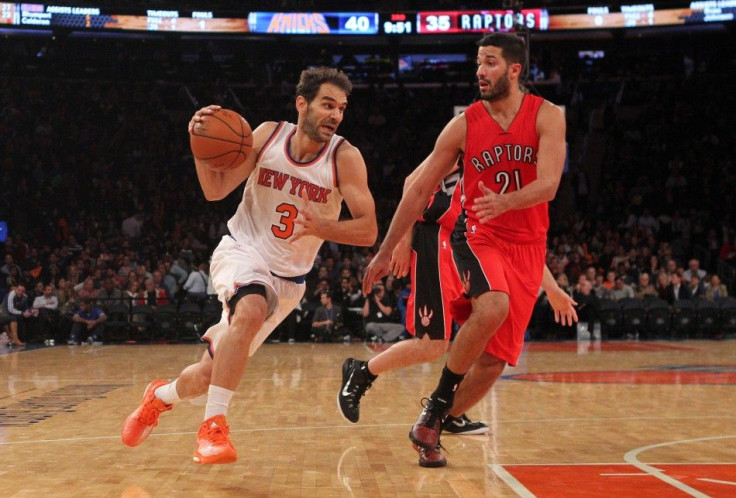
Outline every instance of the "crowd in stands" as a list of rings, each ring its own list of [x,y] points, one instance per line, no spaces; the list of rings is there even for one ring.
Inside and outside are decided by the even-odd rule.
[[[0,220],[7,221],[6,239],[0,243],[0,294],[3,300],[2,323],[11,342],[69,339],[79,309],[99,308],[104,313],[112,303],[155,306],[213,300],[208,273],[209,254],[222,236],[242,190],[215,204],[204,201],[188,149],[187,121],[197,106],[212,102],[235,108],[255,124],[264,119],[294,120],[293,85],[299,69],[312,62],[306,57],[288,62],[288,72],[279,58],[260,72],[270,76],[244,86],[218,81],[178,81],[188,71],[178,70],[173,81],[158,73],[153,64],[161,50],[150,50],[152,60],[133,60],[146,67],[138,77],[119,78],[112,74],[58,77],[54,70],[63,64],[63,49],[35,56],[44,40],[17,39],[0,45]],[[618,57],[618,65],[591,70],[541,52],[536,60],[550,73],[561,68],[562,79],[538,82],[532,90],[567,108],[569,164],[556,199],[552,204],[547,263],[562,287],[575,296],[592,296],[599,301],[654,296],[672,303],[693,296],[714,299],[733,295],[736,270],[734,211],[736,130],[729,124],[735,96],[722,90],[734,86],[733,59],[720,63],[695,54],[693,67],[672,55],[657,62],[635,53]],[[382,236],[399,201],[404,178],[423,158],[455,106],[473,100],[472,64],[467,81],[423,86],[370,84],[356,86],[340,132],[362,151],[367,163]],[[402,314],[408,282],[388,277],[379,291],[390,325],[372,326],[375,301],[360,294],[362,275],[375,250],[325,243],[310,275],[301,311],[278,332],[284,339],[321,341],[371,337],[391,341],[403,337]],[[330,318],[329,305],[339,306],[345,314],[342,323]],[[294,324],[303,318],[321,323],[314,331]]]

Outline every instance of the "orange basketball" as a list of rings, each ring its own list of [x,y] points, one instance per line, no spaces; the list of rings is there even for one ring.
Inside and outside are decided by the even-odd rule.
[[[247,158],[252,149],[253,140],[252,129],[246,120],[236,112],[226,109],[220,109],[210,115],[206,115],[202,118],[202,122],[195,125],[190,136],[190,146],[194,157],[203,162],[210,168],[217,171],[225,171],[238,166]]]

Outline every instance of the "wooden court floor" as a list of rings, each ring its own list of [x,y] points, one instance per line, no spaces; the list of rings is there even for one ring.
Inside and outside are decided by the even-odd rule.
[[[123,446],[119,438],[122,420],[136,407],[148,382],[154,377],[174,378],[182,367],[197,360],[204,350],[202,345],[150,345],[60,346],[0,355],[0,497],[166,497],[170,496],[383,497],[445,496],[470,497],[736,497],[736,340],[722,341],[575,343],[529,343],[517,367],[507,369],[503,378],[469,416],[488,422],[492,431],[486,436],[442,436],[449,465],[439,469],[420,469],[406,434],[421,409],[419,399],[432,391],[443,362],[415,366],[381,376],[362,401],[361,422],[352,425],[341,418],[335,405],[342,360],[349,356],[367,359],[376,353],[365,344],[266,344],[252,360],[230,409],[229,420],[240,461],[228,466],[198,466],[191,463],[195,434],[203,415],[202,400],[180,402],[171,412],[164,413],[153,435],[136,449]]]

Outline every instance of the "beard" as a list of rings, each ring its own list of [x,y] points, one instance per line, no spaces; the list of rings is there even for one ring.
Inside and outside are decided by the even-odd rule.
[[[506,97],[510,94],[510,81],[508,77],[508,71],[494,83],[489,81],[491,87],[489,91],[483,92],[481,90],[480,99],[490,102],[496,101]]]
[[[327,135],[319,130],[320,122],[315,119],[311,106],[309,106],[304,120],[303,129],[304,133],[313,141],[323,143],[327,142],[331,139],[333,132]],[[336,125],[335,123],[328,121],[327,124]]]

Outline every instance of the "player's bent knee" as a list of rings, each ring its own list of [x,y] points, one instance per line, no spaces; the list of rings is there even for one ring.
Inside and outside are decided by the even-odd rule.
[[[494,371],[501,371],[505,368],[506,362],[499,358],[486,352],[484,352],[476,361],[476,366],[485,370]]]
[[[267,303],[266,290],[263,285],[255,284],[250,284],[239,288],[233,296],[228,302],[230,313],[231,324],[234,320],[243,321],[264,321],[267,313]]]
[[[503,292],[489,292],[477,297],[473,304],[473,309],[471,317],[484,323],[495,323],[499,324],[505,320],[508,314],[509,308],[509,295]]]
[[[438,340],[430,340],[425,342],[424,347],[428,357],[431,359],[437,358],[445,353],[449,348],[450,342],[446,340]]]

